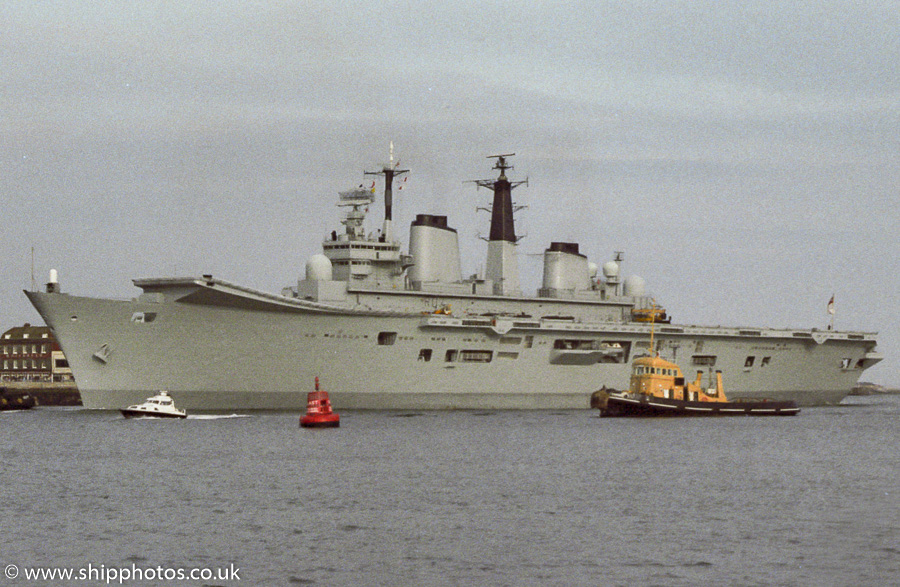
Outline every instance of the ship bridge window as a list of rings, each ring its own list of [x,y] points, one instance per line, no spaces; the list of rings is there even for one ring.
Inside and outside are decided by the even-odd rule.
[[[397,336],[397,332],[379,332],[377,339],[378,345],[392,345],[395,343]]]
[[[432,349],[421,349],[418,358],[419,361],[430,362],[432,355]]]
[[[764,356],[761,362],[761,366],[766,366],[770,364],[771,358],[770,356],[766,356],[765,358]]]
[[[851,358],[843,358],[841,362],[841,369],[846,370],[850,368],[851,362]]]
[[[744,367],[747,368],[751,368],[754,364],[755,360],[755,356],[748,356],[745,361],[745,363]]]

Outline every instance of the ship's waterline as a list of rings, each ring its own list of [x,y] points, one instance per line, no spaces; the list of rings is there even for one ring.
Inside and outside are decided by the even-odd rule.
[[[539,393],[497,394],[477,392],[465,393],[352,393],[328,392],[334,409],[383,410],[517,410],[589,409],[589,397],[582,393]],[[174,393],[178,399],[178,406],[191,410],[210,411],[250,411],[265,410],[302,412],[305,408],[306,392],[260,391],[248,392],[218,391],[185,391]],[[84,408],[114,410],[110,406],[134,403],[153,394],[155,390],[115,390],[92,389],[83,391],[88,400]],[[820,390],[814,391],[786,390],[765,395],[773,400],[790,399],[803,407],[839,404],[847,394],[845,390]]]
[[[135,279],[143,293],[134,300],[113,300],[65,295],[54,278],[45,292],[25,292],[53,331],[68,359],[86,408],[117,409],[165,388],[187,409],[301,409],[317,375],[338,409],[588,409],[590,393],[601,387],[627,388],[633,358],[646,350],[652,323],[646,322],[652,302],[640,277],[621,278],[622,254],[602,265],[602,277],[574,243],[552,243],[545,252],[544,279],[536,297],[522,296],[515,256],[516,246],[511,190],[519,183],[508,180],[506,156],[499,156],[497,180],[478,183],[494,191],[491,237],[485,275],[460,278],[457,235],[444,216],[419,215],[411,225],[409,256],[394,239],[390,208],[391,181],[400,171],[388,164],[377,173],[385,176],[386,217],[381,231],[367,233],[363,222],[374,195],[366,188],[341,193],[340,204],[348,209],[342,235],[334,231],[323,244],[323,254],[310,258],[305,277],[276,295],[243,287],[212,277]],[[665,324],[655,324],[659,352],[684,366],[685,373],[724,371],[731,397],[792,399],[803,405],[835,404],[850,392],[863,370],[879,361],[874,333]],[[653,315],[653,320],[667,320],[663,312]]]

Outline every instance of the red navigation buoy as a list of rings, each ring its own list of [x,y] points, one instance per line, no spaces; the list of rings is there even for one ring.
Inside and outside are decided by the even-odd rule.
[[[331,427],[339,427],[340,421],[339,414],[333,413],[327,391],[319,391],[319,380],[317,376],[315,379],[315,391],[308,393],[307,406],[307,411],[306,415],[300,418],[300,427],[316,427],[320,428]]]

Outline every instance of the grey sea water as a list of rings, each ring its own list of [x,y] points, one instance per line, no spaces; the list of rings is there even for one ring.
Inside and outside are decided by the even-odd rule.
[[[180,421],[126,420],[112,412],[46,408],[0,414],[1,566],[16,565],[18,577],[0,579],[6,585],[67,585],[73,582],[26,580],[25,568],[235,568],[239,579],[179,582],[186,585],[884,585],[900,582],[900,396],[869,396],[832,408],[806,408],[799,417],[642,420],[597,418],[594,411],[343,412],[339,430],[299,430],[298,414],[266,413],[235,417],[203,416]],[[131,581],[122,584],[173,584],[168,580]]]

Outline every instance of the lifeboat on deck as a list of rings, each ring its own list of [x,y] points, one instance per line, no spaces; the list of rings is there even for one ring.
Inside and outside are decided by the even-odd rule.
[[[631,310],[632,321],[637,322],[649,323],[653,322],[658,323],[670,323],[672,318],[667,315],[665,308],[654,307],[650,308],[635,308]]]

